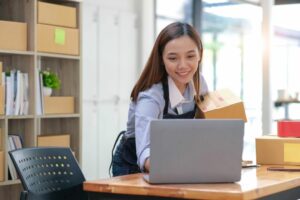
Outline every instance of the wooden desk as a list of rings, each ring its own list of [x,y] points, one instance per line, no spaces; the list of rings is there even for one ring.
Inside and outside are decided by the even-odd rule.
[[[84,190],[89,192],[90,199],[167,199],[175,198],[190,199],[228,199],[232,200],[243,199],[266,199],[291,200],[300,198],[300,172],[289,172],[267,171],[267,166],[262,166],[258,168],[242,169],[242,178],[240,182],[219,184],[173,184],[151,185],[144,181],[142,174],[137,174],[117,177],[105,180],[87,181],[84,184]]]

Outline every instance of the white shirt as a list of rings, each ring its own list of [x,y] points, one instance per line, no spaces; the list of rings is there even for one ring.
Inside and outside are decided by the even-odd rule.
[[[149,125],[151,120],[156,119],[163,119],[163,112],[165,104],[162,83],[158,83],[153,85],[152,87],[146,90],[139,93],[138,97],[136,102],[131,102],[129,107],[127,127],[127,130],[125,134],[128,137],[136,137],[136,151],[138,160],[138,164],[140,169],[144,169],[144,163],[146,159],[150,156],[150,140]],[[169,92],[169,96],[170,102],[168,106],[168,114],[178,115],[174,110],[175,107],[181,109],[182,114],[193,110],[195,105],[194,101],[195,89],[192,81],[188,85],[182,96],[180,92],[171,78],[168,78]],[[207,94],[208,90],[207,85],[202,75],[200,77],[200,87],[201,95]]]

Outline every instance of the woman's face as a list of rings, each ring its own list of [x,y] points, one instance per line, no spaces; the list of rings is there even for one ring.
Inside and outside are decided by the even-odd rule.
[[[191,81],[194,75],[197,70],[200,59],[200,54],[196,44],[189,36],[183,36],[172,40],[167,43],[164,49],[163,54],[163,61],[168,75],[172,78],[179,90],[183,93],[185,89],[187,84]]]

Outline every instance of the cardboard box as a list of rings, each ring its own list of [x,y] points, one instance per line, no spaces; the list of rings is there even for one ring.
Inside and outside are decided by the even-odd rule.
[[[264,136],[256,138],[256,159],[258,164],[287,165],[300,165],[300,138],[283,138],[273,135],[275,136]]]
[[[26,23],[7,21],[0,21],[0,49],[26,51],[27,49],[27,25]]]
[[[4,85],[0,85],[0,115],[4,115],[5,111],[4,113],[5,101],[5,87]]]
[[[0,75],[1,73],[0,80],[0,85],[2,85],[2,76],[3,68],[3,64],[4,63],[0,62]]]
[[[67,6],[49,3],[43,2],[38,2],[38,23],[43,24],[53,25],[67,27],[75,28],[77,27],[77,23],[76,8],[74,7]]]
[[[2,151],[0,151],[0,181],[4,181],[4,152]]]
[[[277,122],[277,127],[278,133],[277,131],[278,136],[283,137],[300,137],[300,121],[294,121],[282,120]]]
[[[204,100],[202,101],[197,103],[198,108],[202,111],[200,113],[199,109],[196,114],[196,118],[202,118],[221,119],[225,118],[237,119],[241,119],[247,122],[247,118],[245,112],[244,106],[242,101],[241,101],[239,97],[235,96],[231,91],[227,89],[222,89],[224,90],[220,90],[211,92],[204,96]]]
[[[59,135],[39,135],[37,138],[37,146],[40,147],[70,147],[70,135],[68,134],[63,134]]]
[[[51,97],[45,96],[44,99],[44,113],[47,114],[69,114],[74,113],[75,109],[74,108],[74,97],[70,96],[60,97]]]
[[[37,24],[37,51],[42,52],[56,53],[60,54],[79,55],[79,33],[78,29],[67,28],[55,26],[39,24]]]

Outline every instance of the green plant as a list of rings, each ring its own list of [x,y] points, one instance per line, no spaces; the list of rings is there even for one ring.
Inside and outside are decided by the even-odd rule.
[[[59,89],[61,84],[61,82],[57,74],[54,73],[49,71],[50,70],[45,70],[40,73],[42,73],[43,85],[44,87],[48,87],[54,89]]]

